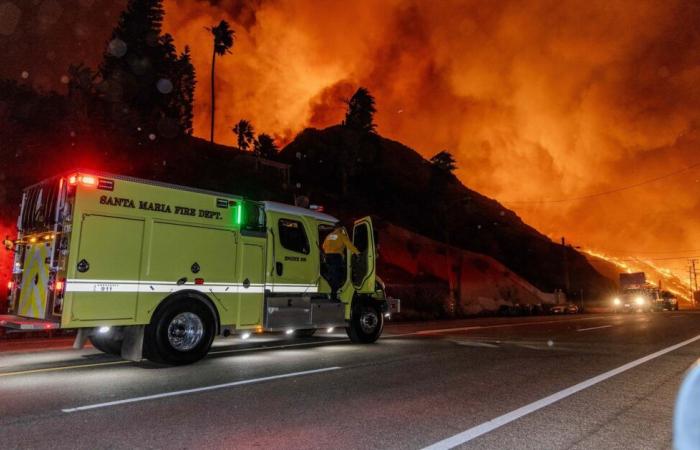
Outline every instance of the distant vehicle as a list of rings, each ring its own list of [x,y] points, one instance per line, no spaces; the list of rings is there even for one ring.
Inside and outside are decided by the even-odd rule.
[[[661,296],[660,294],[661,302],[660,306],[662,310],[677,311],[679,310],[679,304],[678,300],[675,295],[668,291],[661,291]]]
[[[372,222],[368,216],[355,222],[351,238],[360,253],[346,260],[345,279],[336,299],[331,296],[331,287],[323,275],[324,261],[319,246],[324,234],[336,227],[339,221],[328,214],[280,203],[252,201],[243,197],[110,174],[77,172],[48,179],[23,190],[17,241],[6,243],[15,253],[13,276],[9,283],[11,314],[0,316],[0,326],[21,330],[78,329],[75,346],[80,349],[88,338],[98,350],[132,360],[149,359],[170,364],[191,364],[207,355],[215,335],[237,335],[246,340],[252,333],[279,332],[307,338],[320,329],[345,328],[352,343],[372,343],[380,337],[385,317],[399,310],[398,300],[386,297],[383,284],[376,275],[376,252]]]
[[[612,299],[612,310],[617,313],[620,312],[640,312],[657,311],[665,309],[665,302],[658,288],[647,281],[644,271],[634,273],[620,273],[619,277],[620,285],[620,294]],[[668,305],[673,304],[669,298]]]
[[[499,307],[496,313],[501,316],[511,316],[534,315],[538,315],[543,313],[543,305],[538,303],[538,304],[514,304],[504,304]]]
[[[566,304],[559,304],[551,306],[549,310],[550,314],[574,314],[579,313],[580,309],[579,306],[573,303]]]
[[[622,312],[645,312],[652,311],[656,309],[657,298],[653,290],[647,289],[629,289],[622,292],[612,300],[612,310],[617,313]]]

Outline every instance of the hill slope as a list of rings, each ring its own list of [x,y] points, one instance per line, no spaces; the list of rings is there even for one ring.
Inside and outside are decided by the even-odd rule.
[[[564,248],[526,224],[513,212],[497,202],[466,187],[452,175],[440,171],[409,147],[374,134],[364,136],[344,126],[334,126],[322,130],[306,129],[281,151],[280,159],[292,165],[294,181],[301,183],[300,191],[310,194],[312,201],[326,204],[330,213],[347,218],[371,214],[432,239],[495,258],[542,291],[551,292],[566,285],[564,263],[566,259],[570,280],[571,292],[580,293],[583,289],[587,297],[607,294],[613,287],[611,281],[600,275],[581,254],[569,247]]]

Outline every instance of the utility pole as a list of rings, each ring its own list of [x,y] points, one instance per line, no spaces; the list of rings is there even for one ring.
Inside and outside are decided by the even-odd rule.
[[[696,261],[698,260],[693,259],[692,261],[691,259],[692,269],[692,277],[694,281],[694,288],[693,290],[691,286],[693,302],[694,306],[695,304],[695,293],[698,292],[698,284],[696,266]]]
[[[563,260],[563,266],[565,281],[566,294],[569,295],[570,289],[570,276],[568,266],[567,252],[565,238],[562,236],[561,240]]]
[[[689,282],[688,286],[690,294],[689,297],[691,304],[695,305],[693,289],[693,270],[692,265],[689,264]]]

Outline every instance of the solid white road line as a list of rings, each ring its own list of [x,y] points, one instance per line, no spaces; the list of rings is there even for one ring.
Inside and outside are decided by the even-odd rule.
[[[668,353],[700,340],[700,335],[661,350],[594,377],[505,414],[424,448],[423,450],[447,450],[466,443],[478,437],[531,413],[543,408],[583,390],[617,375]]]
[[[583,328],[577,329],[578,332],[593,330],[607,328],[614,326],[612,325],[605,325],[601,326],[597,326],[595,327]]]
[[[561,320],[555,320],[535,321],[486,325],[482,325],[440,329],[424,330],[399,334],[394,334],[386,335],[386,337],[397,337],[446,333],[457,331],[467,331],[477,329],[483,329],[502,328],[549,324],[556,324],[573,322],[597,319],[601,317],[585,317],[583,318],[577,318]]]
[[[63,409],[62,412],[69,413],[81,411],[139,402],[163,398],[209,391],[251,384],[280,379],[295,377],[337,370],[342,368],[337,366],[299,372],[297,372],[239,381],[215,385],[157,394],[120,400],[108,402]]]
[[[237,353],[255,351],[269,350],[282,349],[294,347],[317,346],[324,344],[336,342],[344,342],[351,343],[347,338],[329,338],[321,341],[305,342],[301,343],[277,345],[273,346],[261,346],[249,347],[241,349],[218,350],[209,352],[208,355],[217,354]]]

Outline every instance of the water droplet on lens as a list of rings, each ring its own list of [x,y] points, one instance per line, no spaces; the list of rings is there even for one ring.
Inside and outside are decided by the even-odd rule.
[[[173,85],[171,81],[167,79],[159,79],[157,83],[157,90],[163,94],[167,94],[173,91]]]
[[[116,38],[109,42],[108,47],[108,52],[114,56],[119,58],[125,55],[127,51],[127,46],[125,42],[120,39]]]

